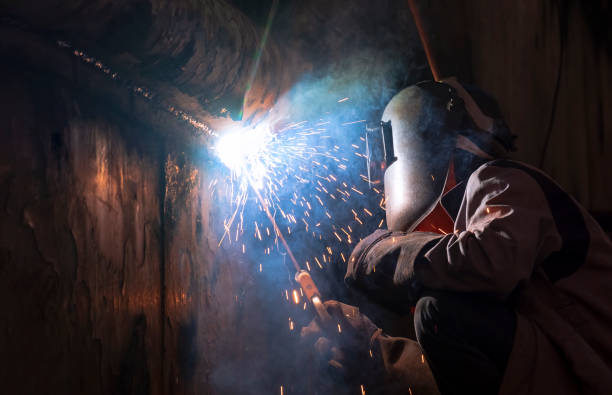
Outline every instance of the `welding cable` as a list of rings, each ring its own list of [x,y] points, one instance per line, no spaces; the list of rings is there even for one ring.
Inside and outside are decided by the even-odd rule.
[[[429,42],[426,36],[425,32],[419,12],[414,0],[408,0],[408,4],[411,12],[413,16],[414,22],[422,44],[434,81],[440,81],[440,76],[438,67],[433,56]]]

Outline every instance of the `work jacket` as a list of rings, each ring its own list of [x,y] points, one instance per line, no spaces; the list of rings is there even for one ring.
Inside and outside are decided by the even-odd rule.
[[[500,394],[612,394],[612,243],[588,212],[546,175],[533,167],[509,160],[497,160],[481,166],[465,182],[458,185],[443,197],[441,202],[454,219],[454,233],[443,235],[425,233],[379,232],[362,241],[349,259],[346,281],[372,292],[379,302],[406,305],[418,298],[419,287],[484,294],[510,304],[516,313],[517,321],[513,347],[500,390]],[[432,377],[417,366],[421,356],[412,340],[393,338],[377,333],[372,340],[372,346],[378,350],[386,371],[387,382],[404,391],[416,384],[424,388]],[[368,277],[377,277],[376,282],[369,281]]]

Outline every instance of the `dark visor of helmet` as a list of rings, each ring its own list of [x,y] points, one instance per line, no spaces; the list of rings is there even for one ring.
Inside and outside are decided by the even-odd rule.
[[[369,187],[382,184],[385,170],[397,159],[394,153],[392,131],[391,121],[386,122],[380,121],[377,126],[373,127],[366,126],[365,136],[366,148],[367,175]]]

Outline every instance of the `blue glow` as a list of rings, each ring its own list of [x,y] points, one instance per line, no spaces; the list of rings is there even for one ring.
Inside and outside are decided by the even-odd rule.
[[[266,163],[267,148],[273,140],[273,135],[265,125],[254,128],[237,128],[226,133],[220,138],[215,147],[216,154],[220,158],[221,162],[231,170],[237,178],[245,177],[255,189],[261,189],[268,171]]]

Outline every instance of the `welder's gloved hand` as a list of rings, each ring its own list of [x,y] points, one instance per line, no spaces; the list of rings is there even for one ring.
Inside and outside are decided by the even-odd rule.
[[[314,319],[308,326],[302,328],[301,335],[303,341],[308,345],[314,344],[314,351],[319,362],[331,375],[348,385],[364,385],[371,386],[381,381],[384,369],[382,361],[376,355],[376,351],[372,351],[372,344],[381,331],[369,318],[359,312],[359,308],[335,301],[326,301],[325,306],[332,319],[323,323],[319,318]]]
[[[345,281],[348,286],[357,288],[365,293],[368,297],[391,310],[403,314],[408,313],[418,297],[420,292],[420,285],[414,275],[414,269],[416,262],[426,264],[423,254],[437,242],[442,236],[438,234],[422,232],[394,232],[386,230],[378,230],[359,242],[353,251],[349,259]]]

